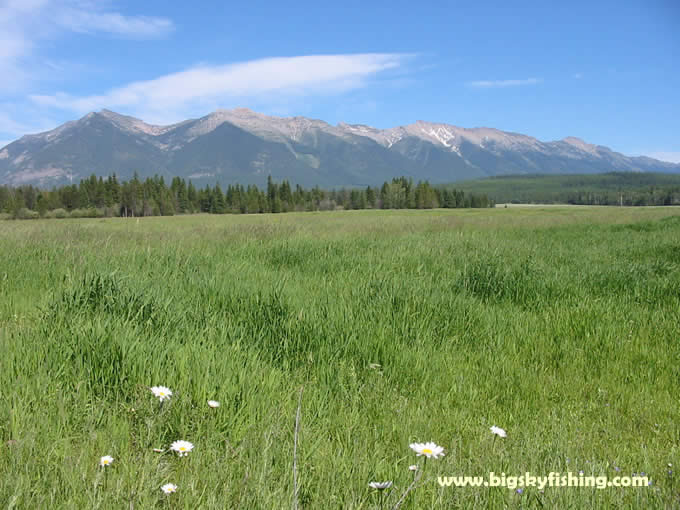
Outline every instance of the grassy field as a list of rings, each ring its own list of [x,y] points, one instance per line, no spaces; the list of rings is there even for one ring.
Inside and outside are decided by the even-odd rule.
[[[295,419],[302,387],[297,455],[299,509],[380,509],[378,496],[367,483],[392,479],[395,487],[385,495],[384,508],[391,508],[415,476],[408,466],[419,462],[408,443],[433,441],[445,448],[444,458],[428,460],[419,486],[408,495],[402,509],[457,508],[680,508],[680,484],[670,472],[680,465],[680,208],[548,208],[412,211],[359,211],[276,215],[0,222],[0,506],[23,509],[145,508],[270,509],[292,508]],[[653,484],[644,488],[528,488],[521,494],[507,488],[440,487],[436,476],[579,472],[611,476],[645,472]],[[189,456],[180,458],[165,449],[180,438],[196,445]],[[171,388],[173,397],[161,405],[148,388],[157,384]],[[507,439],[493,438],[492,424],[507,429]],[[159,487],[170,482],[180,487],[175,494],[163,494]],[[110,467],[98,465],[103,455],[115,457]],[[209,408],[207,399],[219,400],[220,408]]]

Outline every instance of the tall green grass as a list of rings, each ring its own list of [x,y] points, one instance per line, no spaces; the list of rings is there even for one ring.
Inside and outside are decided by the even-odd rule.
[[[403,508],[677,508],[680,488],[666,464],[679,465],[678,389],[680,372],[680,211],[669,209],[553,209],[542,210],[424,211],[374,211],[226,217],[200,216],[165,218],[7,222],[0,231],[0,502],[11,508],[291,508],[293,493],[292,460],[298,392],[304,386],[297,452],[300,508],[377,509],[368,481],[393,479],[396,489],[387,498],[392,505],[413,478],[411,442],[433,440],[447,449],[445,458],[429,461],[422,486],[410,493]],[[435,476],[567,472],[614,476],[646,472],[654,484],[645,489],[529,488],[521,495],[508,489],[440,488]],[[186,459],[155,451],[183,438],[197,445]],[[169,385],[174,397],[161,407],[148,388],[153,385]],[[508,439],[494,441],[489,426],[505,427]],[[159,487],[168,481],[179,485],[178,493],[164,496]],[[115,457],[105,476],[97,461],[105,454]],[[222,402],[218,409],[207,407],[208,398]]]

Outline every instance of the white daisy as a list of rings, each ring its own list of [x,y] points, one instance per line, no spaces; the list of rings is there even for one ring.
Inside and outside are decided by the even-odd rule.
[[[417,471],[418,470],[418,466],[416,465],[410,465],[409,468],[409,470],[413,471]]]
[[[178,440],[171,444],[170,449],[177,452],[179,456],[187,456],[194,447],[194,445],[190,442],[182,440]]]
[[[391,481],[387,481],[385,482],[371,482],[369,483],[369,487],[370,487],[377,490],[383,490],[388,488],[392,486],[393,482]]]
[[[426,443],[413,443],[408,446],[416,452],[417,456],[424,456],[427,458],[437,458],[445,455],[443,447],[439,446],[432,442]]]
[[[208,400],[207,405],[212,408],[216,408],[220,406],[220,404],[218,401],[212,400]]]
[[[501,428],[494,425],[495,426],[490,427],[490,429],[493,434],[497,435],[502,438],[508,437],[507,436],[507,434],[505,430]]]
[[[114,460],[115,459],[111,456],[108,455],[106,456],[101,457],[100,462],[100,466],[104,467],[110,465]]]
[[[168,494],[176,492],[177,488],[176,484],[169,483],[162,486],[161,489],[164,493]]]
[[[172,392],[169,388],[162,386],[155,386],[150,388],[153,394],[162,402],[167,399],[168,399],[172,396]]]

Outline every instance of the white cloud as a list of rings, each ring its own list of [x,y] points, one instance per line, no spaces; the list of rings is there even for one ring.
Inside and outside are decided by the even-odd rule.
[[[41,50],[48,44],[69,33],[83,33],[119,37],[145,39],[163,36],[173,29],[173,23],[167,18],[123,15],[113,8],[109,0],[0,0],[0,102],[0,138],[6,141],[24,134],[52,128],[56,122],[43,110],[38,110],[25,96],[26,90],[41,82],[57,81],[78,69],[78,63],[44,58]]]
[[[542,79],[536,78],[529,78],[525,79],[496,80],[486,80],[472,81],[467,83],[468,86],[478,88],[497,88],[537,84],[542,82]]]
[[[35,133],[45,131],[53,128],[56,123],[54,119],[46,115],[42,109],[37,108],[29,103],[19,102],[0,102],[0,137],[6,144],[14,140],[27,133]]]
[[[116,12],[98,12],[94,4],[91,9],[86,10],[82,8],[66,7],[56,14],[55,21],[58,25],[68,30],[83,33],[93,33],[98,32],[134,38],[154,38],[166,35],[173,29],[173,22],[165,18],[141,16],[125,16]]]
[[[17,133],[24,132],[28,127],[22,123],[18,122],[12,118],[9,114],[1,110],[0,111],[0,133]]]
[[[656,152],[652,152],[645,154],[646,156],[663,161],[674,163],[680,163],[680,151],[660,151]]]
[[[194,110],[218,107],[233,99],[260,100],[270,98],[278,101],[286,97],[337,94],[365,86],[370,79],[383,72],[400,67],[409,56],[401,54],[373,54],[325,55],[269,58],[217,66],[199,66],[145,81],[134,82],[98,95],[79,97],[63,93],[51,95],[32,95],[30,100],[39,105],[83,113],[103,108],[119,109],[151,121],[179,120]]]
[[[16,92],[25,88],[29,82],[45,72],[39,54],[41,44],[69,32],[112,35],[118,37],[147,39],[164,36],[173,29],[173,22],[167,18],[140,16],[126,16],[107,8],[107,2],[84,0],[0,0],[0,74],[3,78],[0,82],[0,92]]]

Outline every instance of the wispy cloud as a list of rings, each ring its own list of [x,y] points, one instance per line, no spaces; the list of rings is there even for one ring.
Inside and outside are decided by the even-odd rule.
[[[680,151],[660,151],[656,152],[652,152],[645,154],[646,156],[663,161],[674,163],[680,163]]]
[[[15,139],[27,133],[34,133],[52,129],[56,123],[47,113],[28,102],[21,101],[17,102],[0,102],[0,138],[7,140],[11,138]]]
[[[286,97],[338,94],[366,86],[371,79],[386,71],[399,68],[410,55],[399,54],[370,53],[362,54],[300,56],[261,59],[218,66],[199,66],[145,81],[134,82],[97,95],[78,97],[63,93],[51,95],[31,95],[31,100],[38,105],[83,113],[103,108],[119,109],[152,121],[178,120],[192,111],[219,106],[235,99],[263,100],[270,97],[279,102]]]
[[[498,88],[518,86],[529,85],[534,85],[542,82],[543,80],[539,78],[528,78],[526,79],[493,80],[483,80],[466,82],[469,87],[480,88]]]
[[[142,16],[127,16],[107,7],[108,2],[104,1],[97,2],[89,0],[0,0],[0,76],[12,78],[0,80],[0,92],[15,92],[24,89],[30,81],[42,75],[44,65],[39,56],[42,43],[70,32],[94,34],[102,34],[118,37],[144,39],[161,37],[173,30],[173,22],[167,18]]]
[[[46,58],[44,50],[49,44],[70,33],[80,33],[128,39],[145,39],[162,37],[174,29],[172,21],[164,17],[132,16],[120,14],[110,0],[0,0],[0,102],[0,136],[3,140],[54,127],[55,121],[50,118],[50,113],[37,108],[26,97],[26,91],[45,82],[58,82],[80,67],[76,62]]]
[[[82,33],[106,33],[119,36],[143,39],[155,38],[164,36],[173,30],[174,26],[171,20],[159,17],[137,16],[126,16],[116,12],[100,11],[96,3],[81,4],[74,6],[66,5],[59,11],[54,19],[57,24],[65,29]]]

